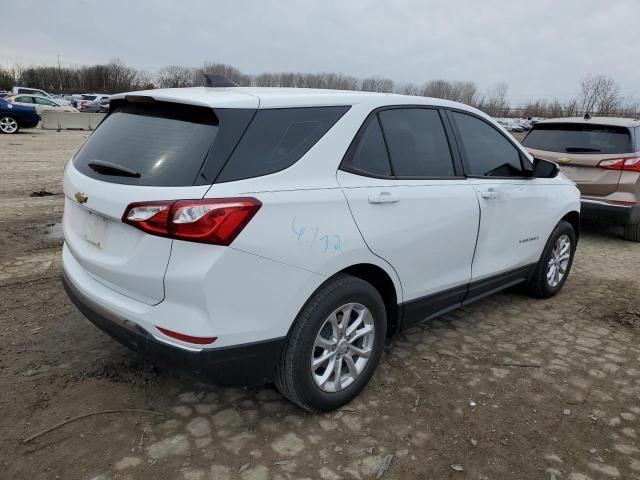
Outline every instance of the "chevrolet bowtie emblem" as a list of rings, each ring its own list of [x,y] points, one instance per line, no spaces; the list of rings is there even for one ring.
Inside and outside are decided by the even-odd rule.
[[[76,192],[75,194],[75,198],[78,202],[78,203],[82,204],[86,202],[87,202],[88,198],[84,193],[80,192]]]
[[[558,157],[558,162],[560,163],[567,164],[565,163],[570,163],[573,161],[569,158],[563,157],[559,158]]]

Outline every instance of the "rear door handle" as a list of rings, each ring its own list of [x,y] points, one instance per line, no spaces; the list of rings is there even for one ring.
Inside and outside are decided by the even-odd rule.
[[[395,203],[399,202],[399,198],[394,194],[390,192],[382,192],[377,195],[373,195],[368,197],[368,202],[372,204]]]
[[[494,199],[498,198],[499,194],[498,193],[495,189],[491,188],[488,189],[480,192],[480,194],[481,198],[489,200],[490,199]]]

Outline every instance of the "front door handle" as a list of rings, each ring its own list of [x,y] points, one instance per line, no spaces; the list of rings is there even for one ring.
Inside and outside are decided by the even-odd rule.
[[[486,199],[494,199],[498,198],[499,194],[498,193],[495,189],[491,188],[487,189],[489,190],[481,191],[480,194],[481,198]]]
[[[390,192],[382,192],[377,195],[373,195],[368,197],[368,202],[372,204],[395,203],[399,202],[399,198],[394,194]]]

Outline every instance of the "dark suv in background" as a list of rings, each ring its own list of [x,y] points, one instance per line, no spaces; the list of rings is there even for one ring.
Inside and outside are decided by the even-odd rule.
[[[541,121],[536,123],[524,139],[522,143],[532,155],[558,163],[563,173],[576,183],[581,193],[582,217],[606,223],[623,224],[625,239],[640,242],[640,119],[591,117],[584,118],[564,118]]]

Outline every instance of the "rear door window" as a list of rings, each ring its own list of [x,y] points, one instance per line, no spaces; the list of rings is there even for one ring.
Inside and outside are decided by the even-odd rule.
[[[434,109],[420,108],[382,110],[379,114],[387,143],[395,177],[450,177],[455,175],[453,161],[445,131],[438,111]]]
[[[209,108],[161,102],[151,103],[125,103],[116,106],[114,112],[107,116],[74,158],[73,164],[83,174],[106,182],[150,186],[192,186],[199,172],[218,131],[218,122],[213,110]]]
[[[552,152],[581,154],[619,154],[633,152],[629,129],[625,127],[575,123],[551,123],[547,124],[536,124],[523,141],[523,145],[529,148]]]
[[[33,98],[31,97],[25,96],[21,96],[23,97],[16,97],[15,100],[16,102],[23,103],[34,103]]]
[[[346,106],[337,106],[333,107],[314,107],[271,109],[259,110],[227,163],[215,183],[234,181],[261,176],[277,172],[287,168],[295,163],[313,147],[344,114],[350,108]]]

